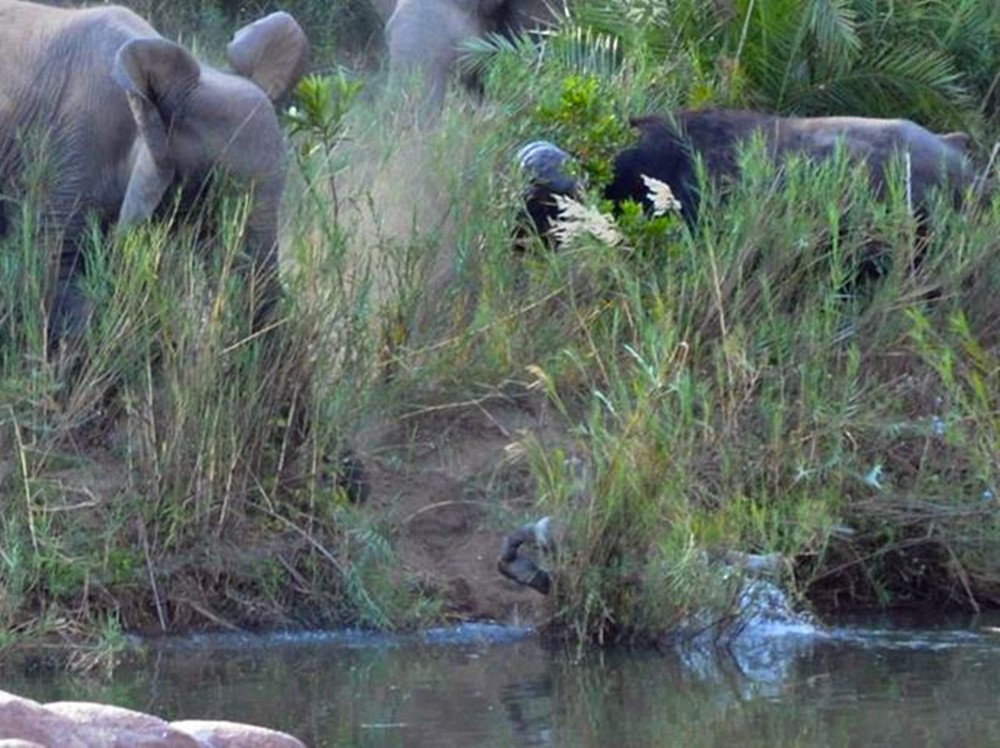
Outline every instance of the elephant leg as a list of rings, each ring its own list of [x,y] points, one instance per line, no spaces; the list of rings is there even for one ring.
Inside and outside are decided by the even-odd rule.
[[[277,224],[276,206],[278,201],[264,198],[254,204],[253,215],[246,226],[246,256],[241,263],[240,271],[247,280],[247,291],[253,331],[257,332],[276,322],[276,313],[285,294],[280,279],[278,257],[278,242],[276,234],[271,228]],[[280,195],[281,189],[272,189],[269,194]]]
[[[78,246],[65,246],[60,253],[56,275],[55,287],[49,311],[47,331],[48,351],[50,356],[76,348],[86,328],[92,309],[80,282],[84,272],[84,257]]]

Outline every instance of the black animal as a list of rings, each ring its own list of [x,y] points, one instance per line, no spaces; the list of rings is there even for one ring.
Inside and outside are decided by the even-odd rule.
[[[639,132],[636,144],[619,152],[613,161],[613,176],[602,195],[617,204],[629,199],[652,209],[643,175],[668,183],[681,206],[681,213],[691,228],[697,224],[700,200],[696,158],[702,159],[707,177],[716,184],[739,178],[738,147],[758,135],[777,164],[789,154],[800,154],[816,160],[830,159],[839,145],[852,161],[867,163],[873,190],[878,194],[884,193],[889,166],[894,159],[908,155],[910,191],[915,209],[925,205],[931,191],[939,187],[950,191],[957,204],[975,177],[965,153],[968,138],[964,133],[936,134],[908,120],[849,117],[794,118],[731,110],[682,111],[669,118],[655,115],[632,118],[629,123]],[[569,156],[554,144],[538,141],[522,148],[519,155],[522,168],[529,174],[531,182],[525,191],[525,209],[537,232],[546,237],[557,212],[553,195],[574,195],[582,185],[564,172]]]

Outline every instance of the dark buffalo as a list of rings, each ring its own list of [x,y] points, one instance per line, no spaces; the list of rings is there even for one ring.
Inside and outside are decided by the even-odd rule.
[[[602,195],[618,204],[629,199],[650,208],[649,189],[641,177],[652,177],[669,185],[680,204],[680,212],[691,227],[697,222],[700,199],[696,157],[702,159],[708,179],[718,184],[739,177],[739,147],[758,135],[776,163],[793,153],[819,160],[830,159],[840,146],[852,162],[866,162],[873,190],[880,195],[885,191],[890,164],[898,158],[904,165],[908,156],[910,196],[915,210],[925,205],[933,189],[946,189],[957,204],[974,180],[973,169],[965,154],[968,137],[964,133],[936,134],[908,120],[849,117],[794,118],[731,110],[682,111],[671,117],[645,116],[630,120],[639,135],[636,144],[619,152],[613,161],[613,176]],[[525,194],[527,212],[539,233],[546,235],[557,212],[553,195],[572,195],[582,186],[564,170],[569,156],[553,144],[539,141],[524,147],[520,153],[521,164],[532,180]]]

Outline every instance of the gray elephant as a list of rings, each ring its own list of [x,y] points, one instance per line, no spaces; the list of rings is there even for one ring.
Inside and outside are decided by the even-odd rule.
[[[81,245],[89,223],[95,221],[103,228],[126,227],[151,218],[160,207],[191,205],[203,192],[208,178],[220,172],[251,193],[244,248],[251,268],[247,283],[258,322],[278,298],[277,257],[277,216],[284,182],[285,148],[273,102],[288,93],[307,69],[308,40],[292,16],[276,12],[238,31],[227,49],[232,74],[199,63],[185,48],[160,36],[146,21],[125,7],[107,6],[79,9],[55,8],[18,0],[0,0],[0,196],[5,196],[8,216],[0,216],[0,228],[11,225],[10,204],[26,195],[29,167],[33,174],[41,158],[46,175],[41,188],[34,182],[45,237],[59,241],[58,276],[50,311],[50,341],[80,328],[86,311],[80,281],[83,269]]]
[[[395,72],[416,71],[425,78],[427,89],[425,103],[429,112],[437,112],[441,107],[460,52],[460,42],[491,32],[509,35],[536,30],[552,24],[565,10],[565,0],[398,0],[386,24],[386,31],[391,70]],[[378,5],[379,13],[385,13],[385,1]]]

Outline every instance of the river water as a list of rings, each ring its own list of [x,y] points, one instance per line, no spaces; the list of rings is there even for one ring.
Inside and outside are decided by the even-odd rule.
[[[934,623],[868,618],[840,621],[834,626],[796,626],[756,631],[720,650],[705,642],[667,651],[576,652],[544,647],[535,637],[513,630],[474,626],[399,638],[346,633],[257,637],[221,636],[158,642],[146,658],[118,669],[112,680],[47,672],[6,673],[0,688],[43,701],[67,699],[94,700],[151,712],[168,719],[217,718],[261,724],[293,733],[311,746],[586,746],[620,748],[631,746],[1000,746],[1000,618],[982,617],[970,620],[939,620]]]

